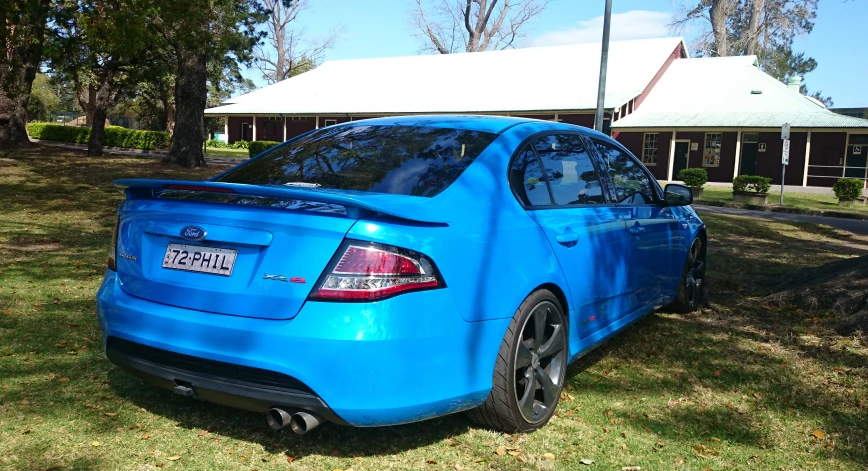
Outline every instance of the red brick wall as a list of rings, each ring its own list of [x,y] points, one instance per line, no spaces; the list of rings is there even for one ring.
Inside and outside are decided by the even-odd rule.
[[[345,123],[350,121],[350,118],[346,116],[326,117],[322,116],[318,117],[319,123],[319,128],[325,127],[325,120],[335,120],[337,124]]]
[[[812,177],[809,175],[823,176],[823,175],[839,177],[843,174],[843,161],[846,143],[846,133],[842,132],[812,132],[812,140],[809,164],[823,166],[835,166],[839,168],[809,167],[808,185],[830,187],[835,183],[836,178],[824,178]]]
[[[571,124],[585,127],[589,128],[593,128],[594,124],[594,114],[590,113],[584,114],[559,114],[558,117],[563,123]]]
[[[270,141],[283,142],[283,119],[279,118],[276,120],[271,120],[267,117],[257,117],[256,122],[256,135],[254,140],[261,141]]]
[[[241,138],[241,131],[242,123],[247,123],[250,128],[249,133],[249,139],[252,140],[252,128],[253,118],[250,116],[233,116],[228,118],[228,141],[230,144],[242,139]]]
[[[287,127],[287,140],[291,139],[297,136],[315,129],[315,118],[312,117],[309,121],[293,121],[289,118],[286,123]]]
[[[669,150],[671,134],[670,132],[659,133],[658,140],[658,153],[657,164],[652,166],[646,166],[656,179],[666,180],[668,169]],[[634,156],[641,160],[643,151],[645,133],[641,132],[619,132],[617,136],[616,140],[626,147]]]

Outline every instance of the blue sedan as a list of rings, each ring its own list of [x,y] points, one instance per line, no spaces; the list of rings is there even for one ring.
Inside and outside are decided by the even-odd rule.
[[[125,191],[104,281],[96,298],[107,358],[130,373],[181,395],[263,413],[271,426],[304,433],[327,421],[352,426],[379,426],[406,423],[463,411],[481,426],[508,432],[535,430],[548,422],[558,403],[568,364],[652,310],[664,306],[685,313],[695,309],[704,293],[706,229],[691,207],[690,188],[672,184],[662,189],[644,166],[621,145],[604,134],[561,123],[502,117],[466,116],[417,116],[364,120],[316,130],[288,141],[207,181],[123,180],[114,183]]]

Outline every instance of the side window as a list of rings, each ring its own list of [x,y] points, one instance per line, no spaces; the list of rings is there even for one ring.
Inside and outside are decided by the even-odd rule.
[[[546,173],[555,205],[588,204],[602,204],[606,203],[599,176],[588,153],[585,148],[580,137],[575,135],[563,134],[543,136],[533,143],[534,148],[539,156]]]
[[[538,159],[530,147],[526,147],[514,160],[509,171],[509,178],[512,189],[523,204],[527,206],[547,206],[552,204],[551,200]]]
[[[616,147],[599,141],[593,142],[601,157],[611,181],[616,198],[616,203],[633,205],[640,204],[651,204],[655,202],[654,192],[654,186],[648,174],[636,160]]]

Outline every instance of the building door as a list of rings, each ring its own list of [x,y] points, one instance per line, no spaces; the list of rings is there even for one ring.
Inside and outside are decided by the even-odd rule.
[[[688,161],[690,141],[675,141],[674,159],[673,178],[677,180],[681,170],[688,168]]]
[[[756,175],[756,169],[758,150],[758,145],[759,133],[743,133],[742,154],[739,175]]]
[[[241,123],[241,140],[246,141],[250,141],[250,127],[249,123],[243,122],[245,123]]]
[[[862,179],[866,178],[866,167],[868,167],[868,134],[864,135],[852,134],[848,136],[848,143],[846,153],[846,162],[845,177]]]

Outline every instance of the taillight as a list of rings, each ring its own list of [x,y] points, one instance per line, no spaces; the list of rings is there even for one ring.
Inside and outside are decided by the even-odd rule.
[[[338,251],[339,255],[330,263],[325,276],[320,280],[311,297],[316,300],[371,301],[378,300],[411,291],[440,288],[445,286],[433,262],[421,253],[375,243],[355,242],[345,242]]]
[[[109,253],[107,261],[107,268],[113,271],[117,271],[116,260],[117,243],[119,224],[119,217],[113,232],[112,237]]]

